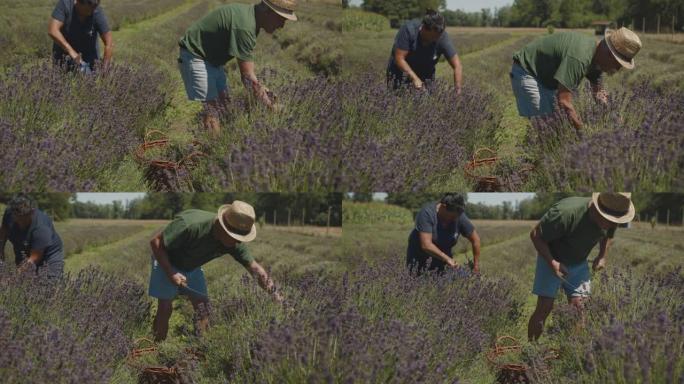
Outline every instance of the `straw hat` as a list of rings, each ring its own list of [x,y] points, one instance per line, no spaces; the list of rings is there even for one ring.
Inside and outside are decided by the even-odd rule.
[[[624,27],[616,30],[606,30],[605,36],[604,38],[611,52],[616,59],[624,68],[633,69],[635,65],[634,62],[634,56],[638,53],[642,46],[642,44],[638,36],[632,31]]]
[[[296,5],[296,0],[263,0],[261,1],[279,15],[286,19],[293,21],[297,21],[297,17],[294,12]]]
[[[251,242],[256,236],[256,228],[254,224],[256,216],[254,209],[251,205],[242,201],[236,200],[231,204],[227,204],[220,207],[218,211],[218,219],[223,229],[233,238],[241,242]]]
[[[592,201],[598,212],[606,219],[614,223],[623,224],[632,221],[635,215],[635,209],[631,199],[631,193],[619,193],[604,192],[600,193],[592,193]]]

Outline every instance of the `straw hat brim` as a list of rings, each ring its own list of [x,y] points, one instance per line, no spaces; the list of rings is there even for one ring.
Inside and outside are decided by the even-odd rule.
[[[624,224],[632,221],[635,216],[635,208],[632,201],[630,199],[630,205],[628,210],[626,214],[622,216],[615,216],[610,214],[603,211],[598,203],[598,200],[600,193],[596,192],[592,194],[592,203],[602,217],[603,217],[607,220],[617,224]]]
[[[264,5],[265,4],[276,13],[282,17],[288,20],[293,21],[297,21],[298,19],[295,13],[294,12],[290,13],[284,12],[276,7],[268,1],[263,1]]]
[[[619,54],[612,44],[609,37],[613,31],[607,30],[604,36],[604,41],[605,39],[607,45],[613,56],[624,68],[629,69],[633,69],[635,66],[635,62],[633,57],[631,61],[627,61],[621,58]]]
[[[256,236],[256,227],[253,223],[249,233],[245,235],[240,234],[230,230],[226,224],[223,219],[224,214],[231,206],[231,204],[227,204],[221,206],[218,211],[218,219],[220,224],[226,233],[233,238],[241,242],[250,242],[254,240]]]

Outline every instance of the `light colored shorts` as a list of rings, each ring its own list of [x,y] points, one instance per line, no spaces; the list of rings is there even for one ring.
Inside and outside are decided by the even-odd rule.
[[[553,113],[556,101],[556,91],[545,87],[534,77],[526,72],[519,64],[514,63],[510,73],[511,81],[513,92],[516,98],[517,106],[520,116],[526,117],[541,116]]]
[[[216,99],[221,92],[229,90],[224,69],[225,68],[212,65],[203,59],[194,55],[184,48],[180,48],[179,63],[179,68],[184,84],[187,96],[190,100],[205,101],[212,101]]]
[[[589,266],[587,262],[572,266],[564,265],[568,273],[567,274],[564,281],[557,277],[550,266],[541,256],[537,256],[537,262],[534,283],[532,293],[539,296],[555,298],[561,285],[568,297],[586,297],[590,295],[591,286]]]
[[[179,293],[179,287],[173,284],[169,279],[165,272],[154,258],[152,256],[152,267],[149,286],[149,295],[159,299],[170,300],[175,298]],[[205,277],[201,267],[189,272],[179,271],[172,266],[174,272],[181,272],[187,279],[187,286],[191,289],[203,294],[203,295],[207,296],[207,289]]]

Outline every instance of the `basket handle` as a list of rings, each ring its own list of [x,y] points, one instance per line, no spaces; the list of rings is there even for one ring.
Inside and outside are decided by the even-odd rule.
[[[163,132],[158,130],[150,130],[145,133],[144,140],[146,143],[151,141],[153,135],[158,135],[160,140],[165,140],[169,137]]]

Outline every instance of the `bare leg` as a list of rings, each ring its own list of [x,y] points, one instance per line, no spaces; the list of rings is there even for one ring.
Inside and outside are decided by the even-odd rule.
[[[574,297],[568,297],[568,303],[574,307],[577,310],[580,317],[580,321],[577,325],[576,331],[579,331],[585,327],[585,318],[584,303],[585,297],[576,296]]]
[[[203,125],[209,132],[210,136],[214,137],[218,137],[221,130],[219,118],[221,113],[227,106],[230,100],[227,89],[220,92],[218,98],[205,103],[205,108],[203,118]]]
[[[153,326],[153,333],[156,341],[161,341],[166,339],[168,331],[169,320],[173,310],[172,305],[172,300],[158,299],[158,307],[157,312],[154,319]]]
[[[195,323],[197,333],[200,335],[204,334],[208,328],[209,324],[209,314],[207,306],[209,301],[201,299],[191,298],[191,302],[193,306],[197,320],[196,325]]]
[[[220,133],[220,125],[218,117],[218,106],[217,101],[207,101],[204,106],[203,117],[203,124],[204,128],[208,131],[211,137],[218,137]]]
[[[528,325],[528,339],[531,341],[536,341],[541,335],[543,331],[544,323],[553,308],[554,298],[539,296],[538,295],[538,299],[535,311],[530,318]]]

